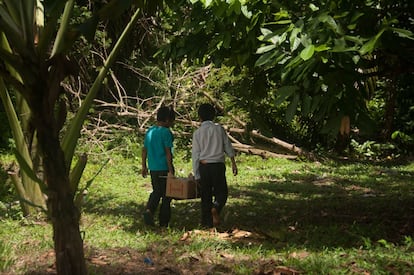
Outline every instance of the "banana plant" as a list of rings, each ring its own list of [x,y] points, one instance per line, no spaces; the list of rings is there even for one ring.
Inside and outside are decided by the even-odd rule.
[[[55,249],[57,274],[87,274],[83,250],[83,242],[79,228],[80,211],[74,203],[79,197],[78,185],[87,161],[86,156],[81,156],[76,164],[71,165],[82,126],[97,94],[126,37],[139,18],[141,8],[148,1],[138,1],[133,15],[109,54],[82,104],[71,121],[67,123],[66,132],[62,133],[63,126],[66,122],[66,114],[65,93],[60,84],[68,76],[73,73],[71,69],[73,63],[70,59],[70,53],[76,40],[82,35],[90,37],[95,30],[98,22],[132,7],[133,0],[110,1],[79,26],[71,25],[75,1],[0,0],[0,96],[6,110],[16,143],[16,158],[19,164],[23,181],[15,183],[23,204],[46,208],[53,227],[53,237]],[[33,156],[28,148],[32,145],[23,133],[31,128],[39,152],[42,174],[35,168]],[[30,188],[37,189],[37,193],[43,194],[47,199],[38,201],[28,195]],[[20,114],[23,109],[17,106],[26,106],[31,113],[26,121]],[[14,96],[15,102],[11,100],[11,92]],[[22,105],[16,104],[22,101]]]

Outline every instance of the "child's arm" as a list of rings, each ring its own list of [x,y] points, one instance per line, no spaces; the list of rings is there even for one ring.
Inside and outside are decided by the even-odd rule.
[[[200,163],[199,164],[200,158],[200,145],[199,147],[196,131],[193,135],[192,146],[192,166],[195,179],[198,180],[200,179],[199,167]]]
[[[235,152],[230,140],[225,131],[223,127],[221,127],[223,136],[224,148],[225,153],[229,156],[231,160],[232,166],[233,175],[235,176],[238,174],[238,170],[237,165],[235,159]]]
[[[148,174],[148,170],[146,162],[147,162],[147,151],[145,147],[142,150],[142,156],[141,154],[142,164],[142,170],[141,172],[143,177],[146,177]]]
[[[173,163],[173,156],[171,150],[171,148],[167,147],[165,147],[166,156],[167,160],[168,168],[169,173],[173,175],[175,174]]]
[[[232,167],[233,174],[235,177],[238,173],[238,169],[237,166],[234,155],[233,157],[229,158],[231,159]]]

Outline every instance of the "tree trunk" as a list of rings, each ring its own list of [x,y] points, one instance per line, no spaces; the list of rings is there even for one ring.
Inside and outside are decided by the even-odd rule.
[[[346,115],[342,117],[341,122],[337,136],[336,145],[335,144],[335,149],[338,153],[342,153],[347,149],[349,149],[350,141],[350,117]]]
[[[79,227],[80,213],[74,203],[74,199],[76,190],[71,190],[69,175],[69,167],[71,166],[66,164],[65,156],[60,143],[59,135],[61,126],[55,114],[56,99],[58,98],[59,88],[53,89],[55,87],[45,80],[40,80],[38,84],[33,90],[33,96],[27,101],[31,104],[32,116],[32,121],[37,133],[38,144],[41,154],[43,166],[45,183],[47,187],[46,191],[48,212],[53,228],[53,235],[56,263],[56,270],[58,275],[72,275],[70,274],[82,275],[87,274],[86,264],[84,259],[83,242],[81,236]],[[54,79],[51,75],[50,79]]]
[[[48,209],[53,228],[53,235],[56,260],[56,268],[58,274],[87,274],[87,271],[84,257],[83,244],[79,228],[80,214],[74,203],[74,191],[70,190],[69,178],[69,174],[66,168],[63,151],[61,149],[57,136],[49,136],[46,134],[51,132],[47,130],[43,136],[40,130],[38,133],[39,138],[39,142],[43,149],[44,156],[44,168],[46,180],[48,188]]]

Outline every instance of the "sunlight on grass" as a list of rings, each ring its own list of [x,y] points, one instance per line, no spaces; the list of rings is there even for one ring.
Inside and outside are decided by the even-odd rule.
[[[414,165],[384,166],[377,164],[333,163],[318,163],[280,159],[263,159],[259,157],[242,155],[238,156],[239,175],[235,177],[228,168],[229,199],[222,213],[222,223],[214,233],[200,228],[200,199],[186,200],[173,200],[171,226],[167,229],[146,226],[142,219],[142,212],[151,190],[150,179],[141,177],[139,160],[114,155],[91,185],[82,208],[81,228],[88,255],[92,255],[97,250],[102,252],[119,248],[129,248],[139,253],[141,262],[148,256],[154,261],[155,266],[168,265],[214,273],[231,274],[251,274],[256,271],[269,272],[285,272],[294,270],[307,274],[357,274],[366,273],[386,274],[391,270],[402,274],[414,269],[414,246],[411,240],[414,202],[413,184]],[[0,269],[5,270],[22,255],[41,253],[53,248],[50,225],[42,219],[33,222],[20,217],[16,202],[3,202],[5,206],[1,210],[0,237]],[[99,159],[95,159],[88,164],[81,185],[96,175],[104,162]],[[183,157],[176,160],[176,170],[185,177],[191,170],[191,162]]]

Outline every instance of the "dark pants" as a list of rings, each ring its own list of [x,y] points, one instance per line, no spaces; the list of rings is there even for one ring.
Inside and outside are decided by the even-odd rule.
[[[213,226],[211,211],[212,207],[215,207],[219,214],[227,202],[228,194],[228,188],[226,180],[225,173],[226,168],[224,163],[213,163],[201,164],[199,169],[200,173],[201,193],[201,222],[202,226],[211,227]],[[214,201],[212,200],[214,195]]]
[[[153,190],[149,197],[147,204],[147,210],[148,208],[153,215],[156,211],[161,199],[161,205],[159,213],[159,226],[167,226],[170,220],[171,214],[171,209],[170,205],[172,199],[165,196],[166,192],[166,178],[169,171],[150,171],[151,178],[151,182]]]

